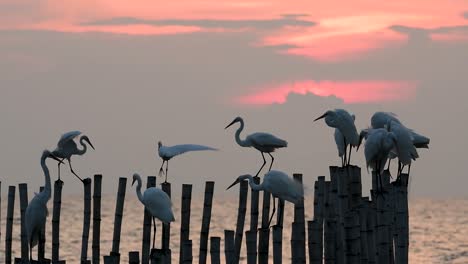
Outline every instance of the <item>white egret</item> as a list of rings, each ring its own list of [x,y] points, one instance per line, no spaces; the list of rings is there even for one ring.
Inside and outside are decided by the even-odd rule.
[[[45,185],[43,190],[35,195],[28,205],[25,212],[25,222],[29,248],[30,257],[30,261],[32,261],[32,248],[37,245],[38,242],[44,231],[43,228],[48,214],[47,203],[51,197],[51,183],[49,171],[48,167],[46,165],[46,158],[52,158],[56,160],[61,163],[62,161],[56,157],[48,150],[44,150],[41,157],[40,163],[44,174],[45,180]]]
[[[147,188],[143,195],[141,192],[142,182],[141,178],[139,174],[135,173],[133,176],[132,187],[136,181],[137,182],[136,191],[137,196],[140,201],[151,214],[153,219],[153,249],[155,245],[155,235],[156,227],[155,218],[159,219],[163,224],[167,224],[171,222],[175,221],[174,215],[172,209],[172,203],[170,197],[162,190],[160,188],[154,187]]]
[[[274,158],[271,153],[277,149],[287,147],[287,141],[286,141],[268,133],[260,132],[254,133],[249,135],[243,140],[240,139],[240,134],[244,127],[244,120],[240,117],[236,117],[230,124],[225,127],[225,129],[238,122],[240,123],[240,127],[237,130],[235,134],[235,139],[238,144],[243,147],[252,147],[260,151],[263,159],[263,164],[258,171],[255,176],[257,176],[266,164],[264,153],[267,153],[271,158],[271,163],[269,168],[269,172],[271,170],[274,160]]]
[[[344,145],[344,160],[342,157],[342,165],[350,165],[351,151],[352,147],[356,147],[359,143],[359,136],[354,122],[356,117],[343,109],[336,109],[334,110],[330,110],[326,112],[321,116],[315,119],[314,122],[323,118],[325,118],[325,121],[328,126],[335,128],[335,141],[340,152],[342,148],[342,145]],[[343,141],[336,139],[341,134],[343,137]],[[349,156],[347,156],[347,148],[349,145]],[[336,130],[339,130],[338,135]]]
[[[163,174],[163,167],[165,162],[166,164],[165,182],[167,182],[168,162],[170,159],[178,155],[185,153],[185,152],[194,151],[212,150],[214,151],[218,149],[202,145],[190,144],[183,144],[171,146],[164,146],[160,140],[158,143],[158,151],[159,157],[161,157],[163,161],[159,171],[159,175]]]
[[[239,176],[227,189],[229,189],[242,181],[247,179],[252,189],[258,191],[263,190],[268,192],[272,194],[273,198],[273,205],[274,205],[272,214],[269,220],[269,226],[271,222],[276,210],[275,198],[288,201],[294,204],[296,204],[302,200],[304,196],[303,188],[300,182],[297,181],[283,172],[274,170],[272,170],[266,173],[261,184],[256,184],[252,176],[253,175],[248,174]]]
[[[393,132],[396,138],[396,148],[395,148],[397,156],[399,160],[398,173],[398,179],[405,166],[408,166],[408,175],[410,172],[411,164],[412,160],[416,160],[419,156],[413,142],[413,137],[410,130],[401,124],[393,120],[389,120],[387,127],[388,131]]]
[[[70,170],[75,176],[83,182],[83,181],[74,171],[71,164],[71,157],[74,155],[84,155],[87,151],[87,146],[84,142],[88,143],[94,150],[94,147],[86,135],[80,136],[79,142],[83,148],[80,150],[74,140],[78,136],[82,133],[79,131],[71,131],[62,135],[58,143],[56,149],[51,153],[59,158],[63,160],[67,159],[69,164]],[[58,178],[60,181],[60,168],[61,162],[58,165]]]
[[[365,154],[367,168],[371,168],[376,174],[381,188],[383,187],[382,182],[381,176],[384,170],[385,165],[393,148],[397,145],[397,140],[396,136],[393,132],[389,132],[385,129],[366,129],[361,131],[360,142],[361,143],[362,138],[367,138],[364,146],[365,150],[364,152]]]

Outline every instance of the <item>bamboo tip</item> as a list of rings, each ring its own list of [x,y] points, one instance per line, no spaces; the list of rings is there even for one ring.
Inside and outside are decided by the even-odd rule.
[[[85,178],[84,180],[83,178],[83,185],[86,185],[84,186],[91,184],[92,182],[93,181],[89,178]]]

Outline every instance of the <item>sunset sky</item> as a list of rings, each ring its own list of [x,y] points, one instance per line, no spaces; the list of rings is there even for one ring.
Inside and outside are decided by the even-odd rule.
[[[411,170],[414,174],[411,190],[415,196],[466,196],[468,181],[463,165],[467,162],[468,79],[468,0],[358,1],[302,1],[258,0],[246,1],[224,0],[211,1],[89,0],[60,1],[56,0],[1,0],[0,8],[0,119],[2,123],[0,160],[1,180],[9,184],[24,182],[38,185],[44,181],[38,162],[42,148],[53,148],[62,133],[71,130],[80,130],[89,135],[97,150],[75,160],[76,171],[85,176],[102,172],[107,182],[106,191],[114,191],[117,184],[116,178],[138,172],[144,175],[155,174],[160,165],[156,150],[158,139],[168,144],[197,143],[221,148],[219,153],[196,153],[171,160],[170,178],[174,184],[193,183],[202,186],[202,180],[215,180],[223,187],[239,174],[254,173],[261,163],[261,155],[256,150],[240,148],[234,141],[235,128],[222,130],[237,115],[244,116],[246,127],[243,136],[256,131],[271,132],[289,141],[289,148],[278,151],[275,168],[289,172],[303,172],[309,185],[320,175],[328,175],[327,165],[339,164],[333,139],[333,131],[322,123],[312,123],[313,119],[329,109],[340,107],[355,112],[358,129],[368,127],[372,113],[381,110],[396,112],[407,126],[431,138],[431,150],[423,150]],[[78,182],[64,171],[65,190],[71,193]],[[363,178],[369,182],[362,153],[358,153],[355,162],[363,168]],[[49,162],[54,175],[56,165]]]

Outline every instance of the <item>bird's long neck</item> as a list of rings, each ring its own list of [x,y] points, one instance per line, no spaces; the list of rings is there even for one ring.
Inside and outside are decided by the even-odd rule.
[[[79,143],[80,141],[80,143],[83,148],[76,153],[76,155],[82,155],[86,153],[87,151],[87,145],[86,145],[84,137],[81,137]]]
[[[140,201],[140,202],[144,204],[143,196],[141,192],[142,183],[141,178],[137,178],[137,183],[136,192],[137,196]]]
[[[263,183],[259,184],[256,184],[253,177],[250,174],[248,177],[249,184],[252,189],[252,190],[259,191],[264,189],[263,187]]]
[[[42,196],[45,203],[50,199],[51,195],[51,182],[49,170],[46,164],[46,160],[47,156],[43,155],[41,158],[41,166],[43,170],[45,178],[45,186],[42,192],[41,192],[37,195],[41,195]]]
[[[250,146],[244,139],[243,141],[240,137],[240,134],[244,128],[244,121],[242,120],[240,120],[240,125],[235,134],[235,139],[238,144],[243,147],[248,147]]]

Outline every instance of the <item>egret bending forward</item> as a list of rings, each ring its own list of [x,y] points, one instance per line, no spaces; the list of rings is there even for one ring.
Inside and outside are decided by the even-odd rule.
[[[79,131],[71,131],[62,135],[58,143],[56,149],[52,153],[55,157],[61,158],[61,162],[58,163],[58,178],[60,181],[60,166],[63,160],[67,159],[69,164],[70,170],[79,180],[83,182],[82,178],[77,175],[74,171],[71,164],[71,159],[72,155],[84,155],[87,151],[87,146],[85,142],[89,144],[91,148],[95,149],[88,137],[85,135],[81,136],[79,142],[83,148],[80,150],[74,140],[78,136],[82,133]]]
[[[229,189],[242,181],[247,179],[252,189],[257,191],[262,190],[266,191],[272,194],[273,198],[273,211],[271,216],[269,220],[269,227],[272,220],[276,210],[275,198],[288,201],[294,204],[296,204],[303,200],[303,188],[301,183],[290,177],[286,173],[279,171],[273,170],[266,173],[261,184],[256,184],[251,174],[243,175],[239,176],[234,183],[230,185],[227,189]]]
[[[182,154],[186,152],[193,151],[212,150],[216,150],[218,149],[202,145],[190,144],[185,144],[170,146],[164,146],[160,140],[158,143],[158,151],[159,157],[161,157],[163,161],[159,171],[159,175],[164,174],[163,169],[164,163],[166,163],[165,183],[166,181],[167,183],[168,162],[170,159],[178,155]]]
[[[30,260],[32,263],[32,248],[37,245],[37,244],[44,232],[43,228],[45,224],[48,213],[47,207],[47,203],[51,197],[51,183],[49,171],[48,167],[46,165],[46,158],[52,158],[56,160],[61,163],[61,161],[47,150],[42,153],[40,164],[44,173],[45,181],[45,186],[43,190],[39,193],[35,195],[28,205],[25,212],[25,221],[28,241],[29,247]]]
[[[135,173],[133,176],[132,187],[135,182],[137,182],[136,191],[137,196],[140,201],[150,213],[153,219],[153,249],[155,246],[155,242],[156,226],[155,217],[161,221],[165,224],[175,221],[174,215],[172,209],[172,203],[169,196],[165,192],[160,189],[156,187],[150,187],[145,190],[144,194],[141,193],[142,182],[141,178],[139,174]]]
[[[258,171],[255,176],[257,176],[266,164],[264,153],[267,153],[271,158],[271,163],[269,168],[269,172],[271,170],[274,160],[274,158],[271,153],[277,149],[287,147],[287,141],[276,137],[274,135],[267,133],[259,132],[248,135],[244,140],[240,140],[240,134],[244,127],[244,120],[240,117],[236,117],[230,124],[225,127],[225,129],[238,122],[240,123],[240,126],[237,130],[235,134],[235,139],[238,144],[243,147],[253,147],[259,151],[260,151],[263,159],[263,164]]]

